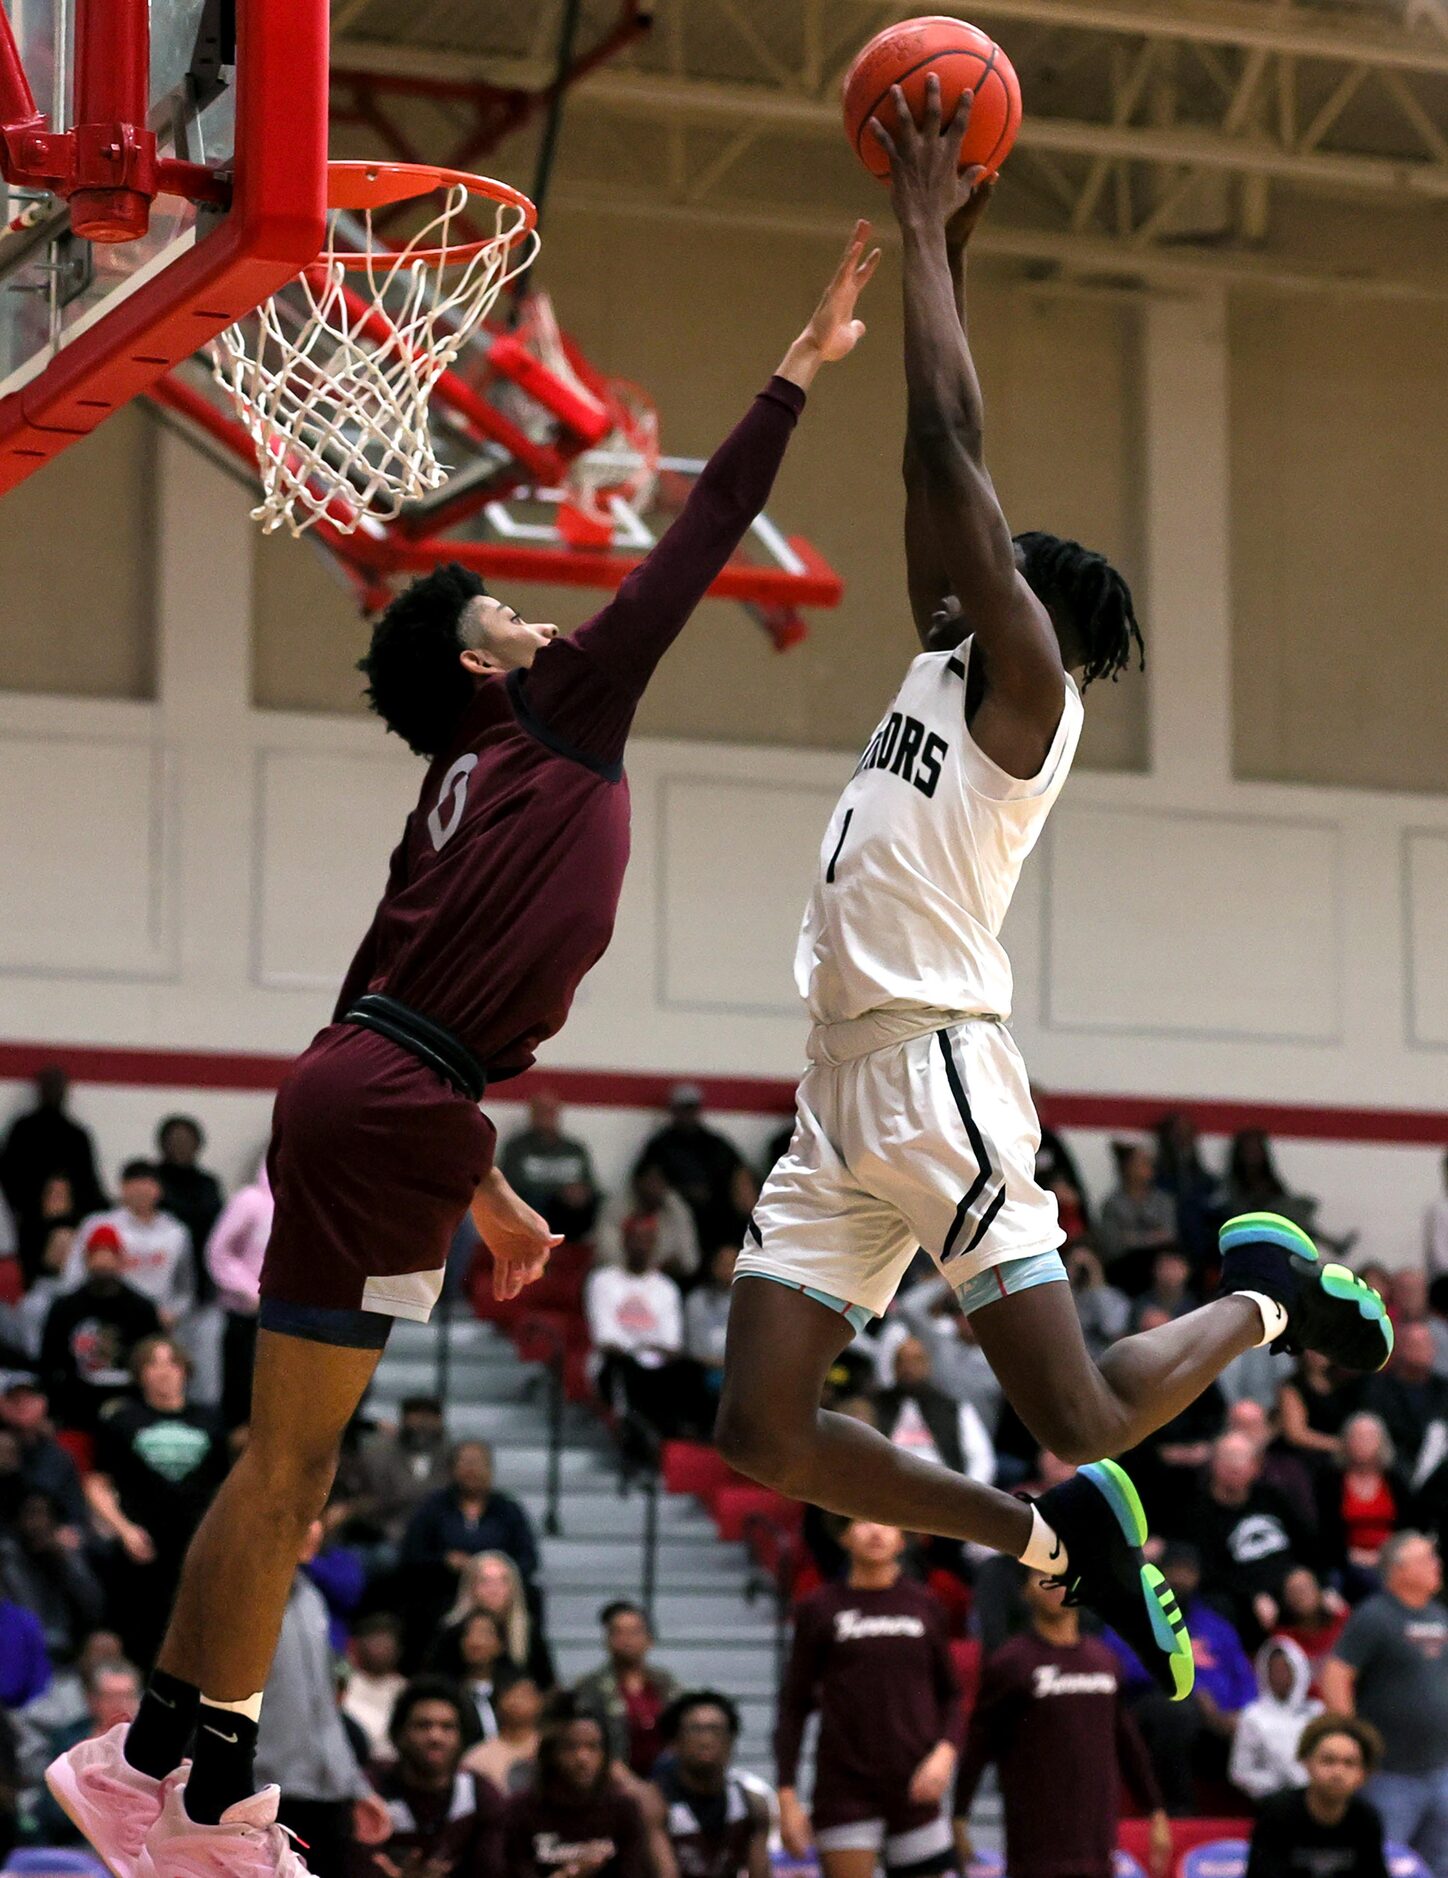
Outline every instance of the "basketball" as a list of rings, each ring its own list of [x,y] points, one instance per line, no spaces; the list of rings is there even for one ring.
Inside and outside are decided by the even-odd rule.
[[[900,84],[917,124],[924,110],[926,80],[932,71],[939,76],[943,122],[950,122],[963,91],[972,90],[976,98],[961,149],[960,168],[981,165],[993,176],[1011,150],[1021,122],[1022,108],[1018,78],[1005,52],[983,30],[949,16],[925,16],[887,27],[868,42],[855,59],[843,82],[845,128],[855,151],[872,175],[883,178],[889,174],[888,157],[868,129],[870,119],[879,114],[886,130],[892,129],[894,115],[889,96],[892,85]]]

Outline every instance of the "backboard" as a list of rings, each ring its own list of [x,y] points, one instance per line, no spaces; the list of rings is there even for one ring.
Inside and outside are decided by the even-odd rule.
[[[327,0],[3,0],[18,59],[49,134],[100,121],[103,136],[123,118],[95,74],[150,52],[144,92],[162,174],[189,164],[205,169],[215,202],[197,202],[173,193],[155,193],[145,232],[130,240],[91,241],[72,232],[72,206],[62,191],[0,179],[0,491],[15,484],[275,290],[313,258],[322,239],[326,196]],[[41,142],[19,133],[0,92],[8,172]]]

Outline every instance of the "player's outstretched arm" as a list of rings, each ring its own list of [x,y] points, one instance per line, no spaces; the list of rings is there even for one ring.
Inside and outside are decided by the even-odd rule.
[[[968,93],[951,123],[942,129],[938,82],[931,75],[923,124],[917,128],[898,87],[893,94],[897,119],[893,134],[876,118],[870,127],[891,160],[891,199],[902,232],[908,429],[920,472],[919,484],[950,588],[963,607],[984,654],[991,696],[1021,723],[1021,750],[1014,753],[1008,725],[1002,725],[1004,753],[1015,773],[1032,774],[1039,763],[1039,731],[1052,732],[1060,713],[1064,691],[1062,662],[1049,616],[1016,570],[1013,540],[983,460],[984,409],[980,386],[955,294],[945,226],[973,201],[984,179],[980,170],[957,173],[957,155],[971,106]]]
[[[681,513],[644,561],[626,578],[612,602],[574,634],[572,644],[587,654],[619,690],[640,696],[655,667],[738,546],[767,499],[807,391],[822,366],[845,358],[866,330],[855,314],[858,299],[878,265],[879,251],[868,251],[869,223],[859,221],[813,315],[784,356],[769,385],[705,466]]]
[[[563,1242],[562,1235],[551,1233],[547,1222],[519,1197],[495,1166],[478,1185],[471,1208],[472,1220],[494,1261],[494,1297],[503,1302],[517,1297],[526,1286],[541,1277],[553,1249]]]

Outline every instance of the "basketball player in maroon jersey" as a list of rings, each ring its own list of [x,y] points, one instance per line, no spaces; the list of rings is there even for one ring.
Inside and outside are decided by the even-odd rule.
[[[342,1435],[360,1403],[395,1317],[426,1321],[440,1290],[448,1244],[469,1208],[495,1262],[494,1292],[509,1299],[540,1274],[556,1239],[493,1167],[494,1129],[478,1106],[487,1087],[528,1068],[540,1043],[561,1027],[579,983],[609,944],[629,849],[629,797],[622,759],[633,716],[653,671],[763,506],[817,368],[848,355],[863,332],[854,307],[877,262],[861,222],[815,312],[760,395],[705,469],[679,518],[607,605],[570,638],[523,618],[456,565],[421,578],[380,617],[365,661],[373,709],[431,766],[392,860],[386,892],[343,986],[333,1019],[288,1073],[277,1098],[268,1166],[277,1209],[265,1264],[249,1440],[192,1544],[170,1628],[138,1719],[55,1763],[51,1789],[119,1878],[168,1878],[180,1868],[254,1878],[301,1871],[276,1821],[277,1788],[253,1794],[252,1756],[261,1701],[301,1541],[329,1492]],[[195,1734],[189,1779],[171,1779]]]

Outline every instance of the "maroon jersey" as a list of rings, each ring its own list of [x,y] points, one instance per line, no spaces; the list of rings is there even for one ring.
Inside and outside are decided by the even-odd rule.
[[[802,1600],[796,1612],[793,1648],[780,1695],[776,1748],[778,1785],[795,1786],[802,1733],[811,1710],[820,1710],[814,1805],[817,1824],[830,1814],[835,1796],[898,1801],[916,1767],[942,1739],[953,1738],[958,1722],[958,1691],[943,1614],[937,1600],[920,1584],[902,1577],[887,1589],[864,1590],[842,1585],[825,1585]]]
[[[775,377],[708,463],[675,523],[605,607],[572,635],[541,648],[531,670],[483,680],[450,745],[431,766],[392,862],[386,892],[343,986],[337,1016],[368,990],[388,994],[456,1034],[496,1079],[529,1067],[538,1045],[562,1026],[579,983],[610,943],[629,847],[630,799],[621,761],[635,710],[651,674],[765,503],[805,396],[797,386]]]
[[[646,1878],[651,1869],[642,1814],[633,1798],[609,1786],[600,1794],[571,1804],[535,1791],[520,1792],[507,1803],[504,1820],[503,1878],[551,1878],[578,1864],[586,1865],[592,1878]]]
[[[393,1835],[381,1845],[354,1845],[350,1863],[351,1878],[390,1878],[409,1863],[436,1867],[442,1878],[494,1878],[500,1868],[504,1803],[496,1788],[481,1775],[458,1771],[448,1787],[440,1791],[415,1788],[395,1765],[381,1765],[371,1771],[372,1785],[387,1807],[393,1823]]]
[[[1007,1864],[1014,1878],[1109,1878],[1119,1818],[1119,1775],[1124,1773],[1141,1799],[1155,1809],[1162,1801],[1142,1738],[1120,1699],[1118,1663],[1110,1649],[1097,1638],[1084,1638],[1072,1646],[1055,1645],[1032,1631],[1015,1636],[987,1659],[957,1775],[955,1815],[965,1817],[986,1764],[996,1761],[1004,1808]]]

